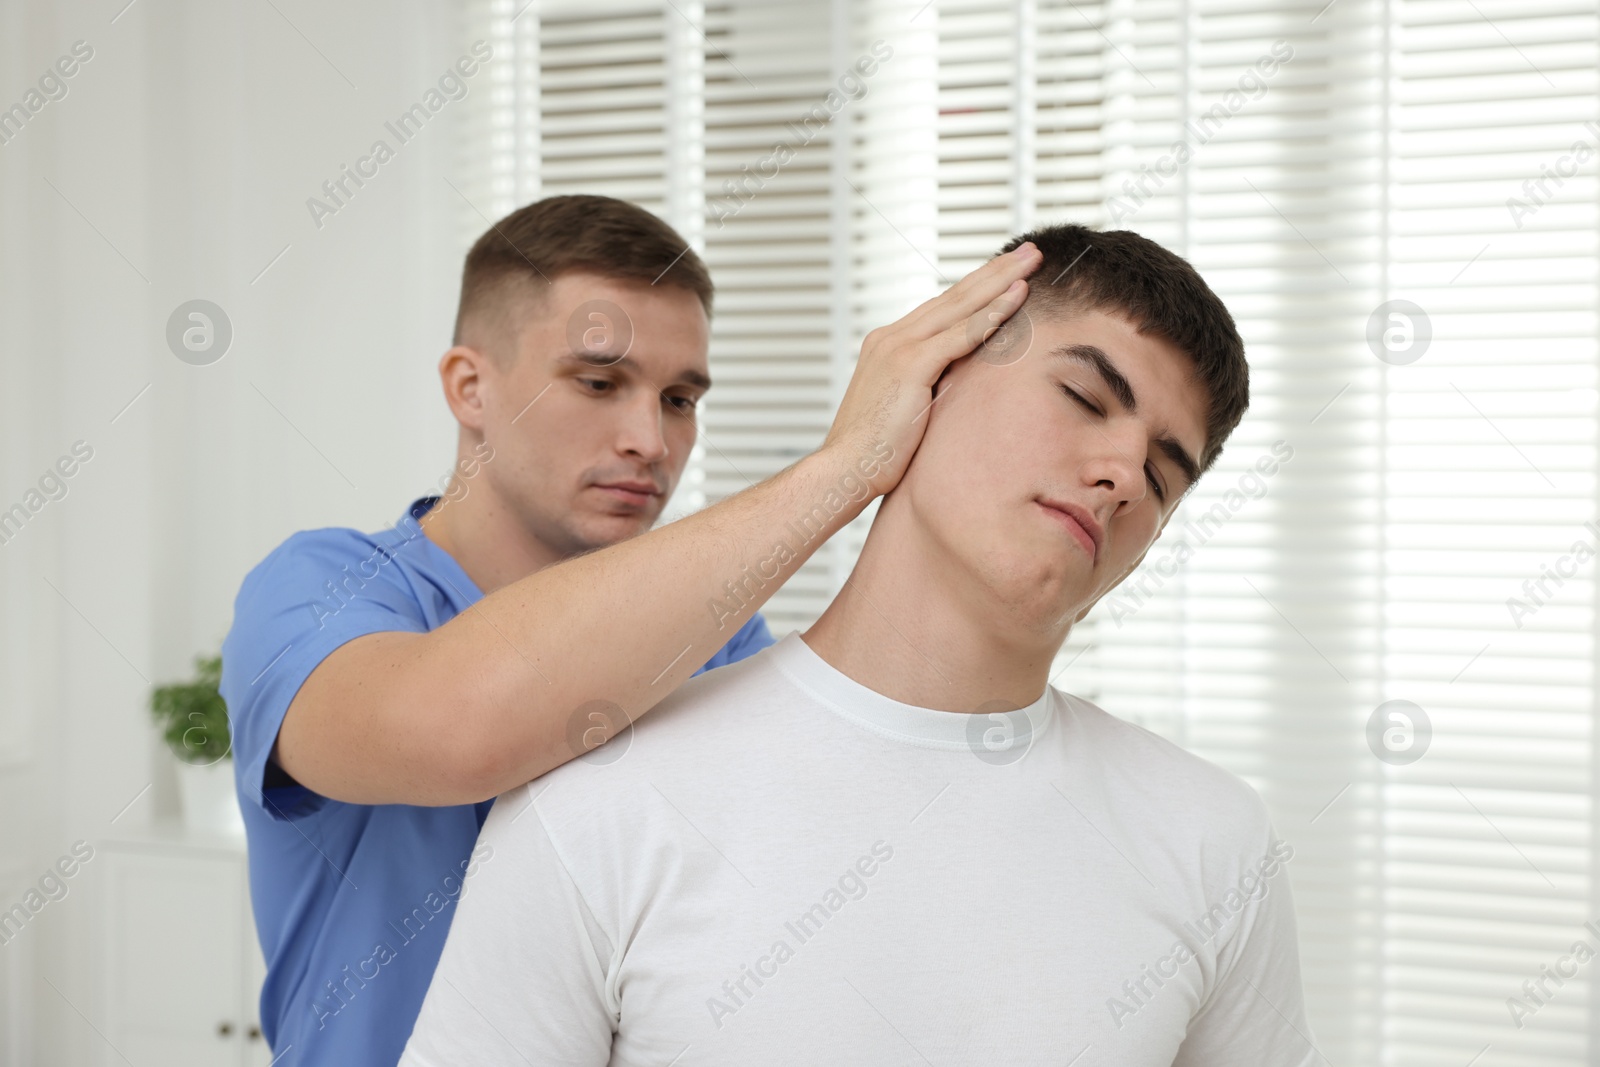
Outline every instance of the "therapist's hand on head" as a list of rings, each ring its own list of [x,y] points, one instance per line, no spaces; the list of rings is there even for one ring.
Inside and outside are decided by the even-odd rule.
[[[1010,253],[996,256],[944,292],[935,296],[892,324],[870,331],[864,340],[855,371],[821,452],[838,456],[848,465],[863,457],[883,457],[885,441],[893,451],[868,480],[874,496],[892,490],[906,470],[927,425],[934,387],[950,363],[969,354],[1005,323],[1027,298],[1028,285],[1024,279],[1036,269],[1042,256],[1033,244],[1026,242]]]

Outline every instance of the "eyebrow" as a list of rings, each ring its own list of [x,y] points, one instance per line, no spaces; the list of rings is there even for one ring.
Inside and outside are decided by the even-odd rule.
[[[1123,409],[1130,413],[1137,412],[1137,399],[1129,381],[1117,368],[1106,353],[1096,346],[1083,344],[1068,344],[1057,347],[1047,354],[1050,358],[1071,360],[1087,366],[1095,371]],[[1186,487],[1197,481],[1201,473],[1197,463],[1180,442],[1169,433],[1163,432],[1155,441],[1156,446],[1178,467],[1186,480]]]
[[[569,365],[576,364],[597,368],[613,368],[618,367],[643,378],[642,371],[638,363],[627,356],[613,357],[604,353],[572,352],[558,357],[558,361]],[[674,384],[684,384],[697,387],[708,391],[713,383],[710,377],[694,369],[686,369],[679,374]]]

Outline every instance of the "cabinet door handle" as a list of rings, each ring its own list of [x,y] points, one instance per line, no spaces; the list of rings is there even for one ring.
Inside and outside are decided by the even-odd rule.
[[[217,1030],[218,1036],[226,1038],[231,1035],[233,1031],[233,1024],[229,1021],[223,1021],[218,1024]]]
[[[250,1041],[258,1041],[262,1039],[262,1031],[258,1025],[253,1024],[248,1027],[247,1036]]]

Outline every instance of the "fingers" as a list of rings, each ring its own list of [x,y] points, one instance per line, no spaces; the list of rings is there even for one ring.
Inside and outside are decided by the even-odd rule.
[[[1029,242],[1012,252],[994,257],[969,273],[949,288],[923,302],[896,322],[894,326],[909,329],[925,321],[929,313],[952,301],[963,301],[973,294],[975,286],[981,286],[988,280],[1000,278],[1007,268],[1015,265],[1010,260],[1024,261],[1029,258],[1034,247]],[[1003,289],[1012,279],[1030,272],[1032,267],[1017,273],[1007,273],[998,289]],[[918,333],[919,337],[931,336],[937,329]],[[981,299],[990,298],[995,294],[991,292]]]
[[[947,291],[927,301],[901,320],[908,332],[917,337],[931,337],[966,319],[1006,292],[1013,283],[1030,275],[1042,260],[1042,254],[1030,241],[1010,252],[993,258],[967,275]]]
[[[1027,296],[1028,283],[1020,278],[1011,282],[1010,286],[980,309],[917,345],[918,377],[932,384],[951,362],[972,353],[1021,307]],[[1008,363],[1022,354],[1018,352]]]

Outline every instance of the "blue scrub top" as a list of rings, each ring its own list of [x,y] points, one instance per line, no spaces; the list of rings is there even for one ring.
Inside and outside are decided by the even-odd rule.
[[[247,830],[251,896],[267,973],[260,1000],[262,1029],[276,1056],[275,1066],[395,1067],[409,1037],[441,952],[463,877],[476,863],[474,841],[493,801],[448,807],[346,804],[322,796],[300,785],[268,759],[285,713],[304,680],[329,653],[353,638],[379,631],[430,632],[483,597],[455,559],[424,535],[417,521],[440,497],[415,500],[393,527],[371,535],[344,527],[297,532],[249,572],[236,599],[233,624],[223,646],[221,690],[230,715],[237,791]],[[774,643],[763,617],[757,613],[699,672],[742,659]]]

